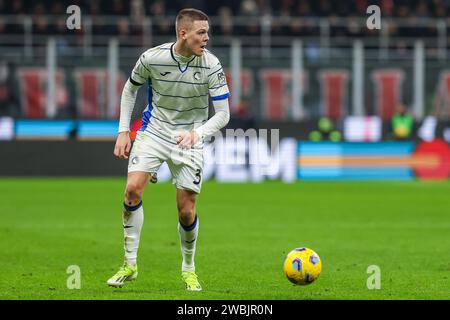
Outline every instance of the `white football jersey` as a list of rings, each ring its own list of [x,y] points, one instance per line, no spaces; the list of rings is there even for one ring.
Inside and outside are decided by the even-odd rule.
[[[195,56],[187,59],[176,54],[174,50],[174,43],[167,43],[147,50],[140,56],[130,76],[130,82],[136,85],[142,85],[147,82],[148,86],[148,104],[143,113],[142,126],[139,131],[156,136],[170,143],[175,143],[175,134],[180,131],[190,131],[204,124],[208,119],[209,96],[213,100],[227,99],[230,95],[223,69],[218,58],[206,49],[201,57]]]

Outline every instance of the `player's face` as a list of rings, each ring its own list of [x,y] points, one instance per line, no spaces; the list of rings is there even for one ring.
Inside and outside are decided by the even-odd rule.
[[[208,33],[209,29],[209,25],[208,21],[197,20],[192,23],[190,30],[186,34],[186,44],[189,49],[193,54],[197,56],[201,56],[204,52],[204,48],[205,48],[208,42],[209,38]]]

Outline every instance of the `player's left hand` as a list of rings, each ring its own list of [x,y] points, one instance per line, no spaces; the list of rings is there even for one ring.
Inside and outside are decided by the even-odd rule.
[[[191,131],[189,132],[185,131],[177,134],[175,138],[178,145],[182,148],[184,148],[188,149],[192,148],[198,140],[198,135],[195,131]]]

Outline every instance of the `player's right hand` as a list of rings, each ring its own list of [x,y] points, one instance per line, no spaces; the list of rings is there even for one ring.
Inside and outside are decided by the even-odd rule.
[[[114,150],[114,155],[120,159],[128,159],[129,154],[131,149],[131,139],[129,135],[129,134],[128,130],[127,132],[120,132],[117,138]]]

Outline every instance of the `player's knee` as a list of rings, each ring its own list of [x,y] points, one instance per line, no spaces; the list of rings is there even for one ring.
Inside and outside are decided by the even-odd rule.
[[[125,195],[125,201],[127,205],[132,206],[139,204],[142,198],[142,189],[136,184],[132,183],[128,183],[126,188]]]
[[[184,207],[180,207],[182,208],[178,208],[179,213],[179,217],[182,224],[187,226],[192,224],[194,222],[195,216],[195,212],[194,208]]]

